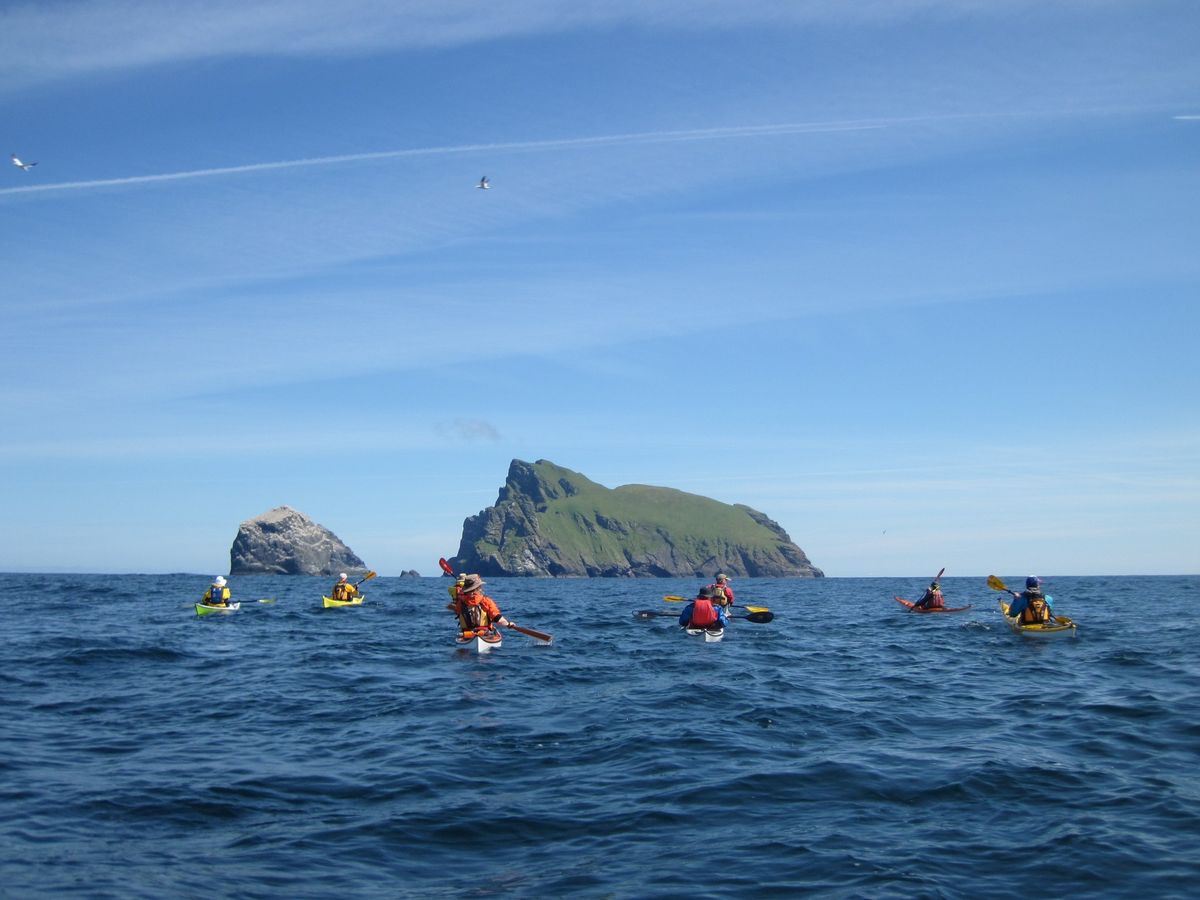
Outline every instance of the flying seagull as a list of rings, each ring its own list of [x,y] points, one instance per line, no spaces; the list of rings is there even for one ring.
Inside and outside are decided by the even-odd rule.
[[[31,170],[38,163],[34,162],[30,163],[25,163],[12,153],[11,157],[13,164],[25,171]]]
[[[482,189],[486,190],[490,188],[490,184],[486,175],[481,178],[479,183],[477,186],[478,189]]]

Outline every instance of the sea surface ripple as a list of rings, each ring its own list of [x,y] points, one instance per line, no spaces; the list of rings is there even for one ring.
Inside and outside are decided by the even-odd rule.
[[[906,612],[891,595],[920,596],[922,579],[737,579],[738,601],[771,607],[771,624],[737,621],[720,644],[686,637],[669,618],[637,619],[635,610],[679,611],[663,594],[692,595],[696,581],[491,579],[487,590],[517,623],[556,635],[549,647],[508,631],[502,648],[484,656],[455,649],[445,579],[376,578],[360,608],[323,610],[327,578],[231,578],[239,613],[200,618],[192,607],[209,582],[205,576],[9,575],[3,592],[4,638],[0,643],[0,897],[396,897],[1192,897],[1200,874],[1200,577],[1048,578],[1057,609],[1081,623],[1076,638],[1041,642],[1011,634],[982,578],[943,579],[949,601],[975,605],[963,614],[923,616]]]

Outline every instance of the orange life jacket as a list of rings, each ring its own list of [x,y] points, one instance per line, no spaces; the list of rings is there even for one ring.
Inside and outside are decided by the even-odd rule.
[[[1020,617],[1021,624],[1040,624],[1050,622],[1050,610],[1045,598],[1040,592],[1027,591],[1025,594],[1027,601],[1026,607],[1022,610]]]
[[[494,601],[480,593],[465,595],[460,593],[456,607],[456,612],[462,632],[485,630],[491,627],[491,616],[489,606],[494,607]]]

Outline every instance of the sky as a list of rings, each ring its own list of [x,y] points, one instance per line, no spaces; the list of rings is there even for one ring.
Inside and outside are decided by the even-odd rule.
[[[437,574],[437,557],[456,554],[464,520],[495,502],[511,461],[547,459],[604,485],[659,484],[764,511],[830,576],[1198,574],[1200,566],[1200,53],[1200,10],[1192,0],[520,0],[500,4],[459,0],[11,0],[0,7],[0,150],[37,166],[0,170],[0,382],[0,572],[225,573],[239,524],[285,503],[330,529],[380,574]]]

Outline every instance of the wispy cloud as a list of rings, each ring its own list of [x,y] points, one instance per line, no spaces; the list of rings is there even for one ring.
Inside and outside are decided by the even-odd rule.
[[[498,443],[501,439],[501,435],[498,429],[490,422],[478,419],[460,419],[439,423],[435,426],[437,433],[445,437],[457,440],[473,441],[484,440]]]
[[[437,156],[504,151],[544,151],[661,143],[747,138],[878,129],[886,127],[886,122],[828,122],[781,123],[682,130],[667,130],[542,140],[451,145],[334,155],[314,158],[285,160],[165,173],[79,181],[29,185],[0,189],[0,195],[21,194],[133,186],[309,167],[314,167],[422,156]]]
[[[1032,0],[962,0],[950,7],[942,0],[859,0],[853,4],[832,0],[744,0],[735,4],[722,0],[609,0],[603,4],[569,0],[520,0],[501,4],[467,0],[341,0],[334,13],[327,0],[86,0],[72,3],[29,3],[0,12],[0,82],[10,88],[92,72],[237,56],[314,56],[347,55],[396,49],[457,46],[512,37],[603,28],[628,27],[678,31],[747,26],[795,26],[826,22],[881,23],[916,15],[990,15],[1038,5]]]

